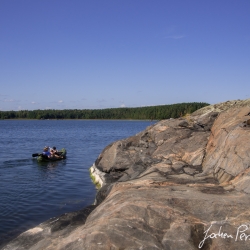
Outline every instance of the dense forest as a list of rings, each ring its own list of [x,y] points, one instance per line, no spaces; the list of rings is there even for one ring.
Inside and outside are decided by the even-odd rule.
[[[208,103],[192,102],[194,103],[182,103],[169,105],[149,106],[145,107],[129,108],[119,108],[97,109],[76,109],[54,110],[55,109],[37,110],[4,111],[0,111],[0,119],[128,119],[155,120],[159,120],[171,118],[177,118],[193,112],[196,110],[209,105]]]

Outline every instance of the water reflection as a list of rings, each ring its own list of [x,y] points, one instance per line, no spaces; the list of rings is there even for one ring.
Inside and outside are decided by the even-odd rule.
[[[60,173],[62,169],[66,164],[66,161],[54,161],[52,162],[37,162],[37,166],[40,173],[40,176],[47,179],[48,178],[55,178],[60,175]]]
[[[42,170],[46,170],[46,169],[48,170],[55,169],[53,168],[57,167],[59,162],[53,161],[55,162],[38,162],[37,161],[38,167],[39,165]]]

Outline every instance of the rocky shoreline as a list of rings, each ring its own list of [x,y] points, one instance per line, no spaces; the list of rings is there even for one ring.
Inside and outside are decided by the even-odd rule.
[[[171,119],[160,121],[134,136],[112,143],[105,148],[90,169],[91,174],[101,187],[97,194],[95,204],[74,213],[66,214],[43,223],[25,232],[2,248],[6,250],[25,249],[151,249],[250,249],[250,243],[250,113],[250,99],[227,102],[209,106],[201,109],[188,116],[177,119]]]

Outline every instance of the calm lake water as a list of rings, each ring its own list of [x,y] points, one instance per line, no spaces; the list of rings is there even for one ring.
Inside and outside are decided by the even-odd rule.
[[[143,130],[153,122],[147,121],[94,120],[0,120],[0,245],[28,229],[53,217],[69,212],[78,210],[88,205],[93,204],[96,193],[96,189],[89,176],[89,169],[103,149],[110,143],[133,135]],[[32,156],[33,153],[41,153],[44,146],[56,146],[58,150],[64,147],[67,149],[67,159],[60,161],[51,163],[39,164]]]

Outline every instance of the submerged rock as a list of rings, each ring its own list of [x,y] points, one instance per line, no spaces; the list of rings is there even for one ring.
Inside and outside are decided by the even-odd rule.
[[[250,187],[250,116],[250,100],[232,101],[206,107],[186,117],[161,121],[132,137],[112,143],[105,148],[91,168],[92,173],[103,187],[97,193],[95,205],[73,214],[69,214],[41,224],[35,228],[27,231],[5,246],[4,249],[143,249],[249,249],[250,229]]]

